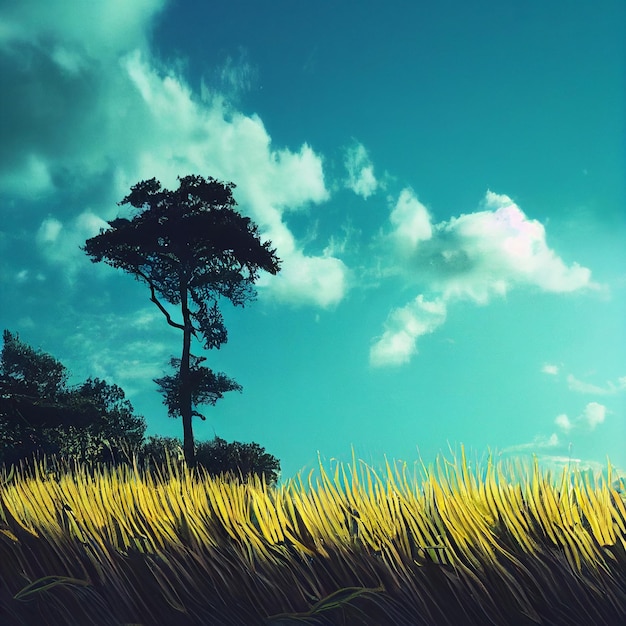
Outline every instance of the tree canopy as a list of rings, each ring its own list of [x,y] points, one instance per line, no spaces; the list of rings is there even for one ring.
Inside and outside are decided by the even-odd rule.
[[[0,356],[0,461],[12,463],[36,453],[56,454],[86,461],[104,461],[126,450],[136,450],[142,443],[146,426],[143,417],[135,415],[134,410],[121,388],[96,378],[90,378],[76,386],[68,386],[69,373],[65,366],[51,355],[35,349],[20,340],[18,335],[5,330],[3,334],[3,346]]]
[[[162,313],[169,325],[182,331],[183,335],[181,358],[170,361],[176,372],[156,380],[170,415],[180,415],[183,423],[183,439],[185,458],[189,465],[194,465],[195,452],[191,417],[202,415],[193,407],[203,403],[213,404],[227,391],[242,389],[238,384],[224,374],[217,374],[201,364],[205,359],[191,354],[191,336],[199,340],[205,349],[218,348],[227,341],[227,332],[219,305],[224,298],[236,306],[243,306],[255,298],[254,284],[262,270],[274,275],[280,270],[280,261],[269,241],[262,241],[256,224],[235,210],[236,203],[233,196],[234,184],[194,175],[179,178],[179,187],[175,190],[164,189],[155,178],[137,183],[120,203],[141,210],[130,219],[121,217],[109,222],[109,227],[85,242],[84,250],[93,262],[103,262],[129,273],[149,286],[152,301]],[[163,303],[180,306],[180,320],[174,320]]]

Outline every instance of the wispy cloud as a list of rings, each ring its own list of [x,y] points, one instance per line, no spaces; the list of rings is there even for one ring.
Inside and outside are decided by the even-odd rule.
[[[530,287],[546,292],[563,293],[600,288],[591,279],[591,270],[574,263],[568,266],[547,244],[545,228],[536,220],[529,219],[509,197],[488,191],[479,211],[434,224],[428,211],[410,189],[404,189],[390,212],[391,231],[387,237],[392,246],[390,253],[394,263],[396,274],[402,276],[408,284],[417,284],[425,288],[424,293],[435,294],[440,309],[445,310],[454,301],[469,301],[484,305],[515,288]],[[406,363],[415,352],[415,340],[425,332],[415,332],[413,318],[402,309],[397,309],[403,313],[391,312],[385,332],[370,351],[370,362],[375,365]],[[441,317],[438,324],[429,326],[429,333],[442,323]],[[555,366],[550,366],[550,373],[556,373]],[[397,358],[390,357],[395,351]]]
[[[548,436],[540,435],[536,436],[531,442],[513,445],[506,448],[501,451],[502,455],[524,452],[532,452],[540,450],[549,449],[558,447],[561,443],[557,434],[553,433]]]
[[[559,374],[560,369],[558,365],[546,363],[541,368],[542,373],[549,374],[547,375],[555,376]]]
[[[95,236],[103,228],[108,227],[108,223],[90,211],[85,211],[65,224],[53,217],[46,218],[41,224],[37,233],[37,243],[40,251],[50,263],[62,265],[64,269],[64,275],[69,281],[73,281],[77,270],[82,266],[88,266],[88,261],[80,248],[87,238]]]
[[[154,319],[154,307],[149,305],[141,309],[126,314],[110,313],[103,315],[89,315],[79,320],[74,331],[65,340],[65,350],[80,355],[78,361],[84,364],[85,372],[82,377],[90,376],[98,377],[119,385],[131,396],[140,390],[145,389],[152,379],[166,370],[171,354],[178,344],[167,339],[171,334],[168,328],[163,326],[157,318],[154,324],[148,324],[149,319]],[[78,376],[82,372],[73,372]]]
[[[370,160],[366,148],[361,144],[357,142],[345,150],[345,158],[344,163],[348,176],[346,182],[346,187],[350,189],[356,194],[366,199],[377,191],[379,187],[379,183],[374,174],[374,170],[373,165]]]
[[[611,381],[607,381],[605,385],[601,386],[586,382],[578,379],[574,376],[570,374],[567,378],[567,383],[570,390],[585,394],[604,395],[614,395],[622,391],[626,390],[626,377],[619,377],[616,382]]]
[[[229,101],[237,101],[240,95],[250,90],[258,79],[258,72],[255,66],[250,60],[247,50],[243,47],[239,47],[237,56],[228,55],[224,61],[213,73],[215,77],[216,89],[221,93],[228,97]],[[201,95],[210,99],[212,90],[205,82],[201,86]]]
[[[447,314],[445,302],[439,299],[430,301],[425,299],[423,295],[419,295],[414,301],[403,307],[395,309],[391,312],[384,326],[384,331],[381,337],[377,338],[370,350],[370,362],[374,367],[406,364],[417,351],[416,342],[419,337],[433,332],[444,323]]]

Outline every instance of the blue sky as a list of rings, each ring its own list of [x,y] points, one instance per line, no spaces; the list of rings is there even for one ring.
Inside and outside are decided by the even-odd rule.
[[[253,218],[283,260],[281,273],[258,282],[258,301],[242,310],[224,306],[230,341],[208,356],[208,365],[235,378],[245,388],[205,411],[208,421],[195,423],[196,437],[258,442],[282,461],[284,478],[322,459],[360,457],[377,465],[382,458],[428,461],[462,443],[480,457],[489,450],[507,457],[537,454],[547,466],[559,467],[570,459],[595,468],[609,457],[616,466],[626,469],[626,238],[624,126],[625,94],[624,4],[618,1],[438,2],[234,1],[220,4],[165,0],[69,2],[0,2],[0,323],[29,343],[61,359],[78,382],[93,375],[122,386],[153,434],[181,435],[181,422],[168,418],[153,381],[180,350],[180,338],[150,302],[148,288],[112,268],[91,264],[78,247],[121,212],[116,204],[138,180],[155,177],[174,188],[177,176],[193,173],[235,182],[239,210]]]

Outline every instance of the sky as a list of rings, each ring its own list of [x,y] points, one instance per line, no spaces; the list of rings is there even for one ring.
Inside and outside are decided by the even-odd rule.
[[[155,177],[172,190],[179,175],[196,174],[234,182],[238,210],[252,218],[283,260],[279,275],[259,278],[257,300],[242,309],[223,303],[229,343],[207,354],[207,365],[234,378],[244,389],[203,410],[208,419],[194,422],[196,438],[256,441],[281,460],[284,479],[334,459],[380,464],[383,459],[427,464],[463,445],[475,458],[538,458],[548,468],[626,466],[626,368],[625,41],[626,6],[619,0],[442,1],[438,2],[293,0],[208,2],[186,0],[0,1],[0,325],[66,364],[76,384],[91,376],[120,385],[147,423],[149,435],[182,436],[181,421],[169,418],[152,379],[165,373],[170,356],[180,356],[181,338],[151,302],[148,288],[119,270],[90,262],[79,246],[128,209],[117,205],[135,182]]]

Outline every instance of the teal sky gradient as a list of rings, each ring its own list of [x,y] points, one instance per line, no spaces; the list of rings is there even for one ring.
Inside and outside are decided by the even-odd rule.
[[[121,210],[115,205],[136,181],[154,176],[172,188],[178,175],[194,173],[235,181],[238,205],[276,245],[284,267],[278,278],[260,280],[258,301],[241,310],[224,305],[229,343],[208,355],[208,365],[235,378],[245,389],[206,409],[207,421],[195,423],[196,437],[258,442],[281,460],[285,479],[322,459],[360,457],[377,465],[385,455],[412,463],[463,444],[477,454],[538,455],[544,464],[558,468],[570,459],[595,470],[607,461],[626,471],[626,367],[625,42],[626,7],[619,0],[498,2],[300,1],[201,3],[188,0],[95,1],[70,10],[66,1],[0,3],[0,323],[28,343],[54,355],[70,368],[77,382],[93,375],[122,386],[153,434],[182,435],[181,423],[168,418],[153,381],[180,350],[180,338],[149,301],[148,289],[120,272],[91,264],[78,248]]]

